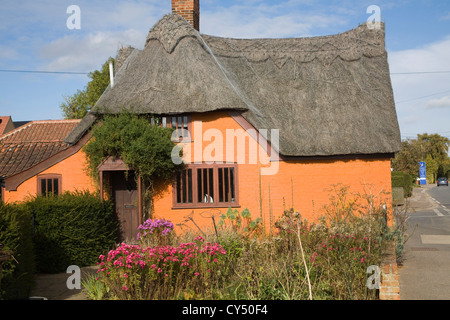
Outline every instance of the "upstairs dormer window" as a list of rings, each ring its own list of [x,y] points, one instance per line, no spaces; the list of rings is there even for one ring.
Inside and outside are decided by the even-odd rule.
[[[189,115],[175,115],[173,116],[168,116],[152,117],[150,121],[152,125],[156,125],[165,128],[173,128],[177,131],[178,141],[179,141],[190,136],[191,128],[191,120]]]

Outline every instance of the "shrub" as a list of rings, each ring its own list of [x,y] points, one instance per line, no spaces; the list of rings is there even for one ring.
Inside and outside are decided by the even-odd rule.
[[[392,172],[391,177],[392,187],[401,187],[404,189],[404,193],[405,197],[411,197],[413,188],[413,178],[409,174],[399,171],[396,171]]]
[[[69,265],[77,265],[81,267],[95,264],[100,253],[113,247],[117,241],[119,226],[113,208],[112,201],[101,201],[99,195],[88,192],[77,192],[71,193],[67,192],[55,197],[46,197],[40,196],[30,199],[26,204],[33,212],[35,223],[35,234],[34,239],[37,261],[37,269],[41,272],[50,273],[65,272]]]
[[[32,238],[31,223],[31,214],[29,208],[21,204],[8,204],[0,203],[0,241],[4,246],[3,251],[10,251],[13,258],[8,261],[3,263],[0,295],[0,299],[24,299],[28,297],[29,293],[35,282],[35,265]]]
[[[364,195],[350,194],[348,188],[336,186],[329,205],[325,209],[326,214],[321,220],[310,223],[293,210],[286,210],[274,226],[279,230],[276,234],[261,233],[250,227],[252,221],[259,226],[260,221],[251,219],[250,212],[228,209],[214,229],[202,230],[203,238],[187,232],[171,239],[179,244],[148,246],[131,246],[123,244],[105,256],[100,256],[99,279],[102,285],[90,286],[95,297],[109,292],[109,299],[225,299],[230,300],[359,299],[377,299],[377,291],[367,288],[367,267],[380,264],[382,243],[384,239],[391,237],[384,220],[383,193],[375,195],[371,193]],[[161,231],[166,230],[165,236],[172,234],[170,221],[153,220],[140,230],[153,230],[151,234],[147,233],[144,237],[155,237],[152,243],[166,243]]]

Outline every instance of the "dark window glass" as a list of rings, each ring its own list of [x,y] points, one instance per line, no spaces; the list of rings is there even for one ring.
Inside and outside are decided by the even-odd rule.
[[[60,194],[59,193],[59,188],[58,179],[54,178],[56,179],[53,179],[53,193],[56,195]]]

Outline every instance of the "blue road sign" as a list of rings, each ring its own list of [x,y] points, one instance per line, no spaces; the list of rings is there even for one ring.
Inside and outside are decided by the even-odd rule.
[[[426,185],[426,163],[424,162],[420,162],[419,165],[420,165],[419,170],[420,185]]]

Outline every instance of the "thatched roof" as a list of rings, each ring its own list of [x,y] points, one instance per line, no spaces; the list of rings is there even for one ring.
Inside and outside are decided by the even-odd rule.
[[[144,50],[134,50],[117,74],[114,87],[107,90],[92,109],[93,114],[118,113],[125,108],[137,113],[168,114],[206,112],[217,110],[236,110],[242,112],[243,117],[257,129],[280,129],[280,154],[287,156],[317,156],[392,153],[400,150],[401,142],[385,46],[384,26],[379,30],[369,30],[365,24],[347,32],[331,36],[304,38],[270,39],[234,39],[217,37],[200,34],[178,15],[171,14],[165,16],[149,31]]]

